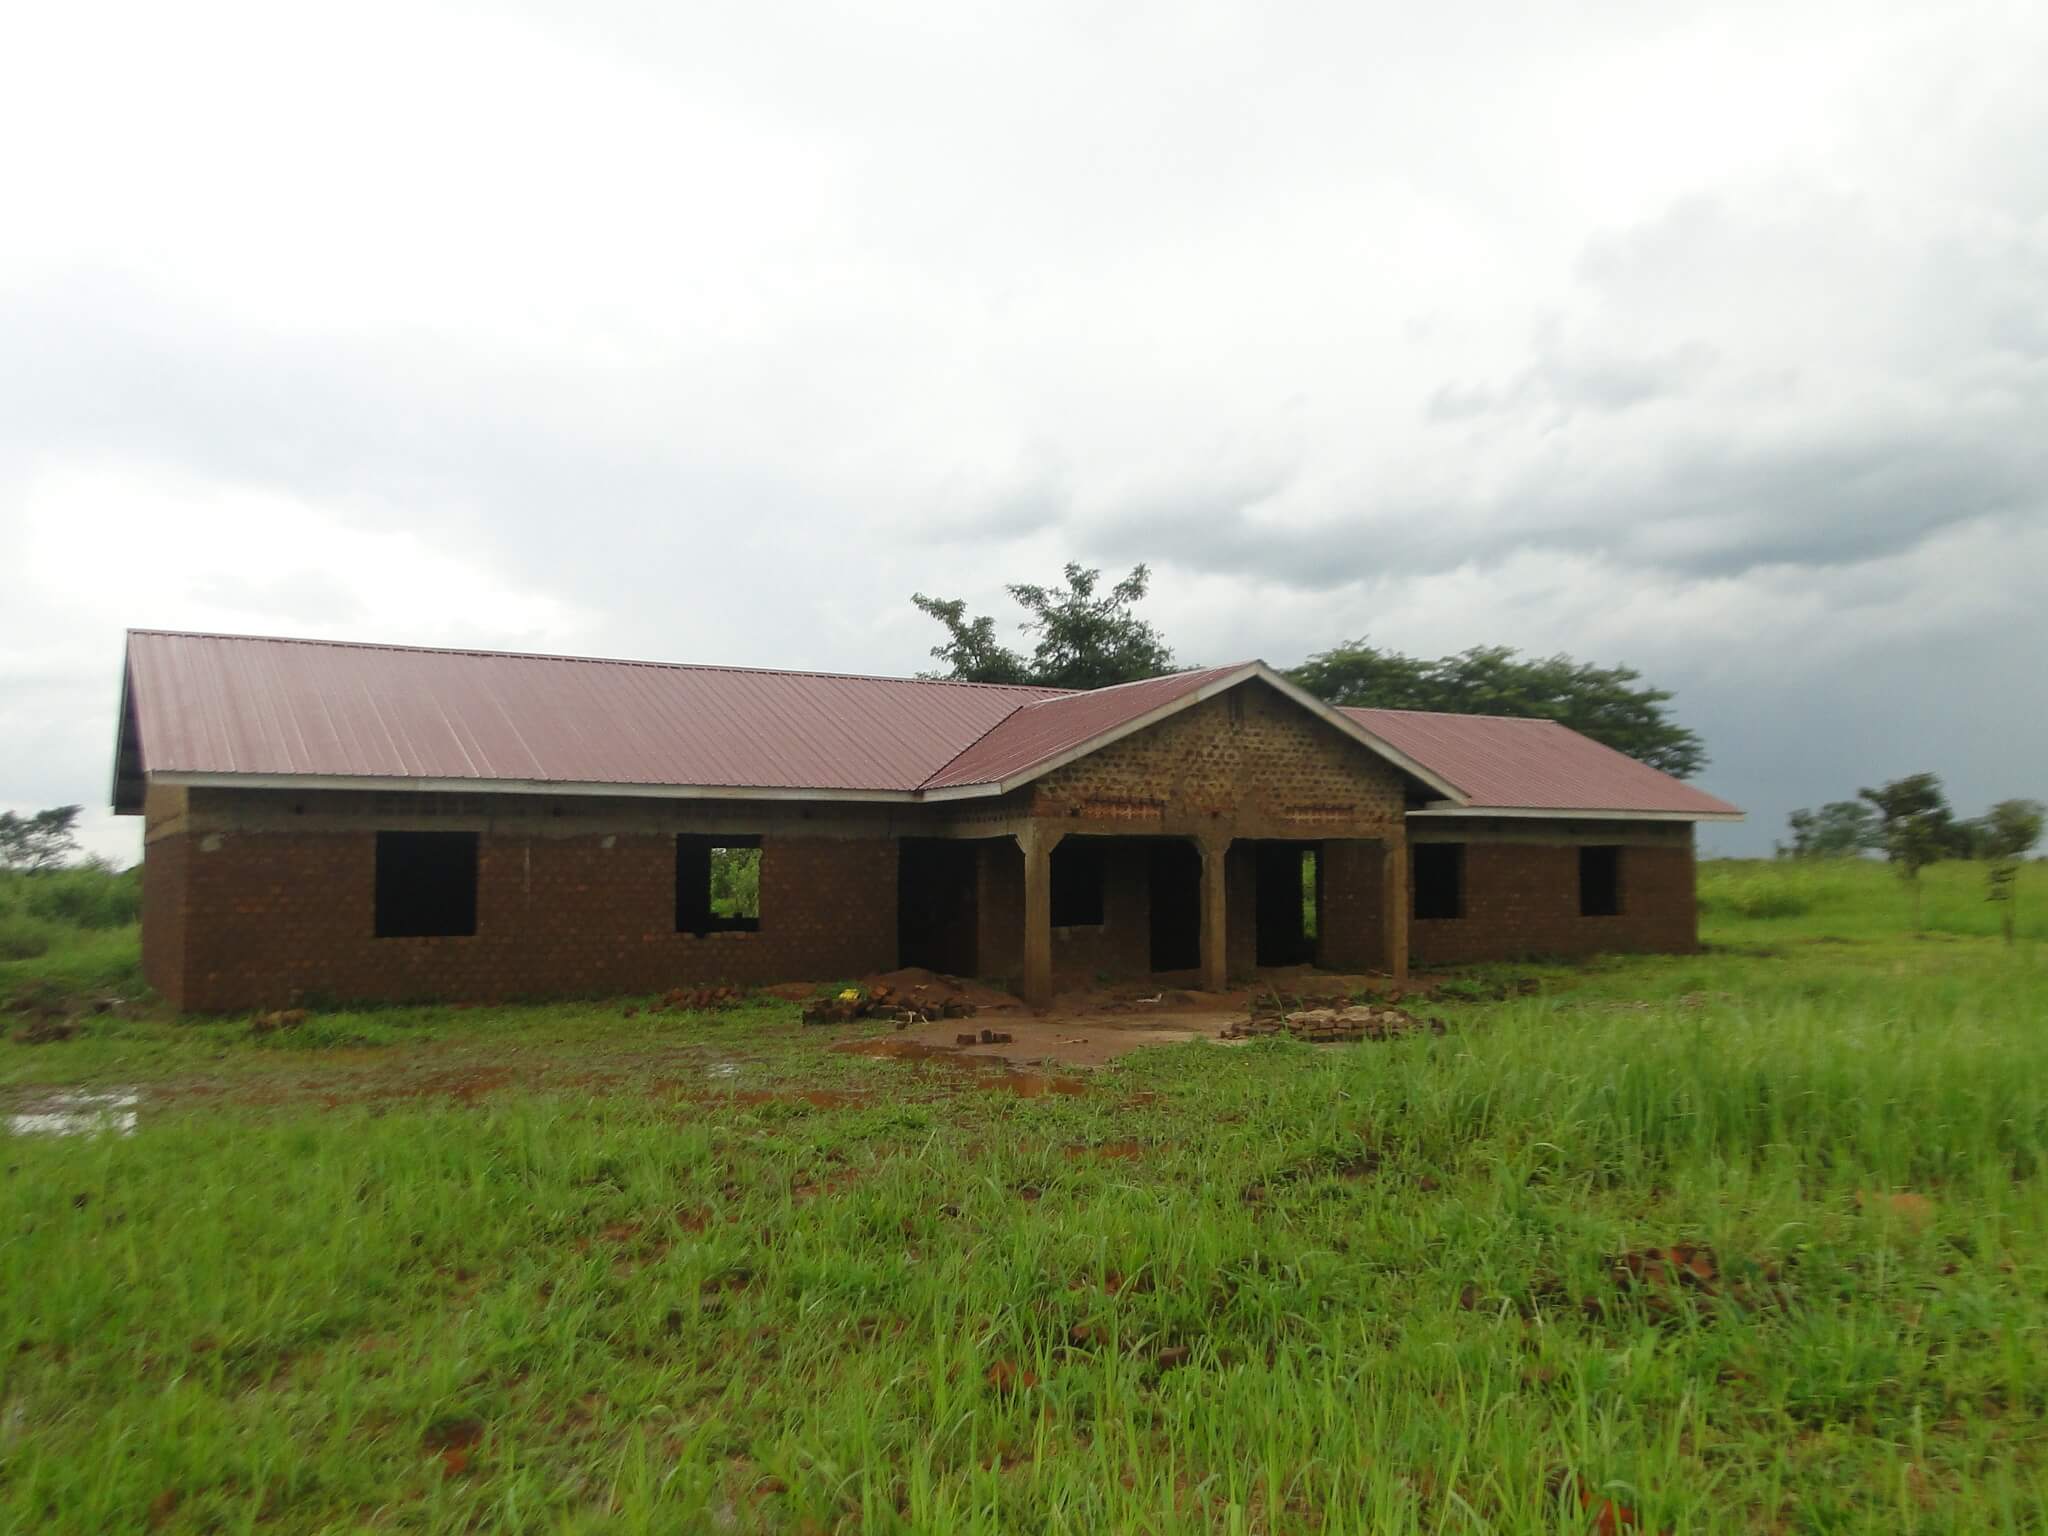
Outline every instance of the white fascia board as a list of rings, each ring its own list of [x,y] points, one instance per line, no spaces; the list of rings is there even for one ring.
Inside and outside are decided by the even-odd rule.
[[[1748,819],[1745,812],[1666,811],[1492,807],[1433,804],[1407,813],[1410,818],[1459,819],[1601,820],[1667,822],[1740,822]]]

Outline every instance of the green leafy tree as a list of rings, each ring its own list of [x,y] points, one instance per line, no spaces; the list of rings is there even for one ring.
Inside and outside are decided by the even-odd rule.
[[[710,904],[713,915],[724,918],[760,918],[759,890],[761,851],[757,848],[714,848],[710,852]]]
[[[1876,789],[1859,789],[1859,798],[1872,804],[1879,819],[1882,844],[1887,856],[1912,893],[1914,929],[1922,929],[1922,896],[1919,876],[1921,868],[1957,851],[1958,829],[1936,774],[1920,773],[1889,782]]]
[[[76,823],[83,809],[78,804],[47,809],[26,817],[10,812],[0,812],[0,869],[35,873],[59,868],[79,850],[75,835]]]
[[[1155,628],[1132,610],[1147,594],[1150,572],[1142,563],[1103,595],[1097,595],[1102,572],[1070,562],[1064,568],[1064,588],[1051,588],[1029,583],[1010,584],[1005,590],[1027,613],[1018,627],[1037,638],[1028,659],[997,640],[995,620],[986,615],[969,618],[963,601],[913,594],[913,604],[946,627],[948,639],[930,652],[947,670],[933,675],[956,680],[1088,689],[1163,675],[1175,670],[1172,653]]]
[[[1528,659],[1509,646],[1478,647],[1431,661],[1384,651],[1358,638],[1312,656],[1289,674],[1296,683],[1332,704],[1552,719],[1667,773],[1690,778],[1708,762],[1701,738],[1669,717],[1670,691],[1641,685],[1641,674],[1628,667],[1599,667],[1562,655]]]
[[[1802,809],[1791,812],[1788,821],[1792,844],[1778,844],[1780,857],[1805,858],[1849,857],[1884,847],[1879,818],[1871,806],[1859,800],[1830,802],[1816,810]]]
[[[2029,799],[2009,799],[1995,804],[1975,825],[1979,852],[1987,862],[1988,899],[2001,904],[2003,935],[2008,946],[2016,941],[2017,878],[2022,861],[2041,840],[2048,815],[2041,802]]]

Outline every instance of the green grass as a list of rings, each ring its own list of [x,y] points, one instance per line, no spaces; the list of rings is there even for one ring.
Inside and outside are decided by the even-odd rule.
[[[1707,954],[1536,968],[1543,989],[1505,1002],[1442,1004],[1448,1033],[1376,1046],[1160,1047],[1090,1076],[1084,1093],[1030,1098],[966,1089],[963,1079],[832,1053],[782,1005],[625,1021],[615,1005],[343,1012],[258,1040],[245,1024],[107,1015],[63,1045],[0,1047],[0,1080],[23,1102],[54,1084],[140,1087],[142,1127],[134,1138],[10,1139],[0,1193],[0,1530],[1591,1532],[1608,1498],[1656,1531],[2039,1531],[2048,1515],[2043,1429],[2048,1402],[2048,963],[2027,906],[2011,950],[1976,923],[1967,870],[1929,871],[1929,939],[1904,936],[1905,901],[1882,869],[1704,865]],[[1714,1250],[1712,1289],[1618,1286],[1615,1257],[1689,1241]],[[114,959],[83,939],[0,973],[110,974]],[[851,1100],[741,1102],[733,1089],[853,1089]]]
[[[1851,937],[1884,941],[1908,936],[1912,923],[1911,888],[1880,861],[1852,860],[1715,860],[1700,865],[1699,890],[1704,936],[1732,942],[1756,936],[1774,940]],[[1931,936],[1991,936],[2000,933],[2001,908],[1987,899],[1986,867],[1981,863],[1954,861],[1929,866],[1921,874],[1924,932]],[[2017,937],[2048,940],[2048,860],[2023,864],[2016,885]]]

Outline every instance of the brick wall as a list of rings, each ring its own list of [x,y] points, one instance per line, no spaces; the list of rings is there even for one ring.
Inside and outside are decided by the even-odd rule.
[[[1263,684],[1247,683],[1101,749],[1038,780],[1030,791],[1032,814],[1118,824],[1119,831],[1312,839],[1328,836],[1368,835],[1400,820],[1405,812],[1405,781],[1389,763]]]
[[[182,1000],[184,980],[183,970],[187,928],[185,891],[189,874],[190,840],[186,834],[176,833],[153,839],[145,845],[141,885],[141,954],[144,979],[161,994],[177,1003]]]
[[[1621,913],[1610,917],[1579,916],[1578,851],[1582,843],[1615,842],[1628,833],[1597,832],[1567,841],[1470,841],[1465,844],[1464,915],[1456,919],[1413,919],[1409,946],[1414,963],[1436,965],[1535,956],[1576,956],[1599,952],[1692,952],[1698,948],[1695,876],[1691,828],[1686,826],[1682,842],[1667,834],[1621,843]]]
[[[1061,987],[1090,984],[1099,974],[1119,977],[1147,974],[1150,960],[1149,852],[1143,840],[1105,838],[1103,924],[1053,927],[1054,976]],[[1013,839],[982,841],[977,919],[977,949],[983,976],[1017,983],[1023,970],[1023,857]]]
[[[676,934],[673,835],[599,833],[550,837],[492,832],[480,833],[477,934],[463,937],[374,938],[375,828],[356,831],[211,831],[163,836],[149,845],[144,866],[152,983],[180,1008],[206,1012],[284,1005],[309,997],[341,1000],[504,999],[655,991],[675,985],[847,977],[894,966],[896,949],[896,844],[891,839],[763,837],[759,933]]]
[[[1012,837],[978,840],[977,919],[977,957],[983,976],[1014,981],[1021,976],[1023,947],[1024,871],[1022,851]]]
[[[1350,973],[1384,970],[1387,961],[1381,920],[1384,852],[1382,843],[1334,839],[1321,846],[1321,920],[1318,944],[1318,964],[1327,969]]]

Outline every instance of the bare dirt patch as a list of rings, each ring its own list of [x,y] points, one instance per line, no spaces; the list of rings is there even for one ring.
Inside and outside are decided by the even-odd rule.
[[[1012,1093],[1024,1099],[1085,1092],[1086,1083],[1078,1077],[1016,1070],[1005,1058],[990,1054],[990,1047],[972,1050],[914,1038],[915,1028],[888,1038],[841,1042],[832,1048],[836,1052],[901,1063],[905,1065],[945,1073],[956,1082],[979,1091]]]

